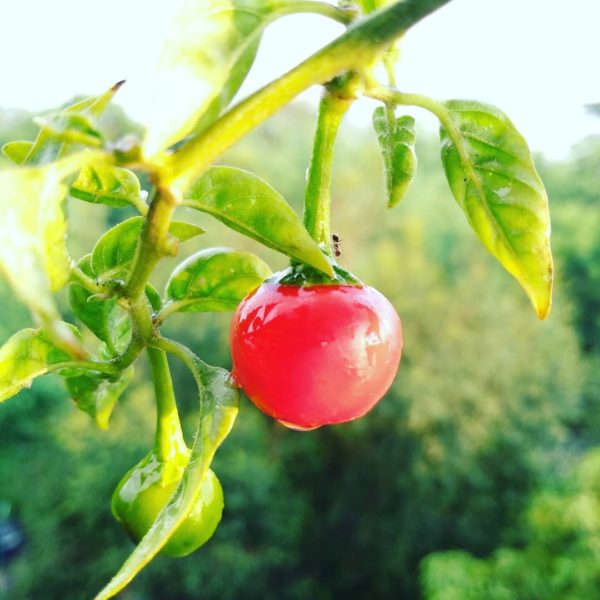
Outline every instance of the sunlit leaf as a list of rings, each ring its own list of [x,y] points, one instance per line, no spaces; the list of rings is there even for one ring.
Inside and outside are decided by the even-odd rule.
[[[30,386],[34,378],[46,373],[54,366],[71,361],[72,357],[57,346],[47,333],[43,330],[29,328],[20,331],[12,336],[0,349],[0,402],[18,393],[22,388]],[[64,324],[72,331],[73,335],[78,335],[74,327]]]
[[[32,141],[21,140],[23,141],[14,141],[6,143],[2,148],[2,153],[8,158],[16,164],[20,165],[24,162],[33,145]]]
[[[88,414],[101,429],[107,429],[111,415],[118,399],[129,385],[133,377],[134,370],[132,366],[121,373],[117,380],[112,380],[100,374],[89,372],[66,378],[65,383],[70,394],[80,409]]]
[[[137,177],[132,171],[111,165],[104,165],[90,165],[82,169],[70,190],[70,195],[81,200],[92,203],[100,203],[114,207],[140,206],[145,200]]]
[[[442,156],[445,171],[453,194],[483,244],[519,282],[528,295],[538,316],[543,319],[548,315],[551,302],[553,267],[549,241],[550,223],[547,195],[542,182],[535,168],[526,142],[505,114],[493,106],[471,101],[455,100],[444,103],[452,125],[452,129],[441,128]]]
[[[146,141],[146,148],[151,155],[175,143],[191,133],[207,126],[231,100],[243,82],[254,60],[262,32],[267,24],[282,14],[289,12],[286,2],[279,0],[188,0],[176,17],[161,56],[156,87],[154,117],[150,124]]]
[[[415,139],[415,119],[409,116],[396,117],[391,108],[383,107],[377,107],[373,115],[373,125],[377,135],[384,164],[386,179],[388,207],[394,207],[401,201],[408,190],[415,174],[417,161],[414,149]]]
[[[231,167],[219,166],[210,168],[186,193],[184,203],[188,206],[210,214],[231,228],[269,247],[308,264],[329,275],[332,275],[332,267],[318,245],[310,236],[297,215],[280,194],[258,176],[243,170]]]
[[[194,254],[176,268],[167,283],[166,295],[172,302],[171,307],[179,312],[222,311],[234,310],[242,299],[272,274],[267,264],[252,253],[228,248],[210,248]]]
[[[23,161],[23,164],[34,165],[42,165],[47,164],[64,155],[69,148],[69,144],[82,144],[94,147],[102,146],[102,137],[97,120],[120,87],[125,82],[121,81],[99,96],[91,97],[78,102],[50,116],[43,117],[36,120],[41,126],[40,131],[28,154]]]
[[[0,264],[0,270],[19,296],[42,321],[51,321],[58,316],[51,293],[67,284],[70,266],[66,245],[66,224],[62,208],[62,202],[66,195],[67,187],[63,181],[66,177],[75,172],[90,159],[92,155],[77,155],[44,167],[18,167],[0,171]]]
[[[133,217],[113,227],[98,240],[92,252],[91,265],[93,271],[96,275],[104,280],[125,278],[135,256],[138,241],[142,232],[144,221],[143,217]],[[202,229],[189,223],[173,221],[170,226],[169,232],[181,241],[185,241],[203,233]]]
[[[106,600],[112,597],[122,589],[155,557],[190,511],[217,449],[230,432],[238,412],[239,400],[239,392],[231,385],[229,373],[222,369],[204,364],[199,359],[193,358],[188,365],[192,370],[200,391],[200,411],[194,443],[189,462],[182,479],[170,500],[160,513],[152,526],[118,572],[104,589],[97,595],[95,600]]]

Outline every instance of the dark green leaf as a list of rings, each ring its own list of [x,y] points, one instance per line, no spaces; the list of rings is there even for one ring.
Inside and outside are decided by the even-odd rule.
[[[231,385],[229,373],[223,369],[208,366],[195,357],[188,364],[192,371],[200,390],[200,411],[194,443],[189,462],[182,479],[171,499],[163,509],[150,529],[107,586],[97,595],[95,600],[107,600],[124,588],[157,554],[190,511],[217,449],[229,433],[237,415],[239,403],[239,392]]]
[[[33,145],[33,142],[24,140],[22,141],[14,141],[6,143],[2,148],[2,151],[4,155],[16,164],[20,165],[24,162]]]
[[[550,223],[547,195],[542,182],[535,168],[526,142],[503,112],[493,106],[471,101],[455,100],[444,103],[449,115],[449,129],[441,127],[442,161],[453,194],[483,244],[519,282],[529,296],[539,318],[546,318],[551,304],[553,268],[549,241]]]
[[[235,230],[291,257],[306,263],[331,276],[332,267],[319,247],[306,230],[296,214],[279,193],[258,176],[243,170],[231,167],[219,166],[211,168],[187,191],[185,205],[210,214]]]
[[[150,155],[166,148],[190,134],[206,127],[232,99],[244,80],[254,60],[262,32],[267,24],[279,16],[289,12],[289,6],[279,0],[187,0],[177,17],[160,59],[155,101],[155,117],[151,123],[145,145]]]
[[[394,207],[399,203],[407,192],[414,177],[417,162],[414,150],[415,138],[415,119],[409,116],[396,117],[391,108],[377,107],[373,115],[373,126],[377,134],[385,169],[388,207]]]
[[[131,335],[131,324],[126,312],[117,305],[117,299],[113,297],[104,297],[93,294],[79,283],[74,282],[69,285],[69,302],[74,313],[99,339],[105,342],[111,355],[115,355],[123,351],[129,342]],[[95,279],[96,275],[91,266],[91,255],[87,255],[77,264],[85,274]]]
[[[82,169],[70,190],[70,196],[92,203],[101,203],[113,207],[142,206],[145,200],[145,196],[142,192],[138,178],[132,171],[111,165],[91,165]]]
[[[108,429],[109,420],[118,399],[130,383],[133,377],[134,370],[131,366],[120,374],[119,379],[111,380],[100,374],[89,372],[66,378],[65,382],[68,390],[78,407],[89,415],[101,429]]]
[[[143,229],[144,221],[143,217],[133,217],[117,225],[111,229],[100,238],[92,251],[91,264],[92,269],[96,276],[105,281],[113,279],[123,279],[127,276],[129,268],[135,256],[137,245]],[[169,229],[170,233],[181,241],[185,241],[203,233],[202,229],[194,225],[185,222],[173,221]]]
[[[211,248],[199,252],[190,257],[176,268],[167,283],[166,295],[172,302],[169,308],[181,312],[218,311],[234,310],[242,299],[272,274],[267,264],[252,253],[226,248]]]
[[[0,349],[0,402],[18,393],[22,388],[30,386],[34,378],[47,373],[52,366],[58,365],[72,360],[71,356],[58,347],[44,330],[34,329],[24,329],[13,335]],[[78,333],[74,327],[62,324],[69,327],[73,335],[78,336]]]

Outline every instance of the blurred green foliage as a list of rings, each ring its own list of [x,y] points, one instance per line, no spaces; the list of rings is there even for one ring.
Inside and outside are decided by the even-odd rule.
[[[600,588],[600,450],[596,449],[589,452],[580,462],[572,475],[555,489],[548,488],[536,494],[525,512],[521,526],[521,537],[526,540],[521,547],[506,547],[498,549],[488,559],[478,559],[463,551],[449,551],[430,555],[422,562],[422,577],[424,593],[427,600],[511,600],[515,598],[526,600],[577,600],[597,598]]]
[[[120,597],[127,599],[276,599],[419,598],[418,564],[428,553],[458,548],[482,557],[504,544],[520,546],[520,563],[527,560],[541,532],[521,515],[543,497],[542,487],[563,490],[579,454],[600,440],[600,421],[594,416],[600,400],[600,289],[599,140],[590,140],[561,164],[539,162],[551,199],[558,270],[555,305],[548,322],[538,322],[517,284],[487,255],[466,224],[443,179],[436,141],[423,134],[416,145],[420,168],[405,201],[393,211],[385,208],[383,172],[374,132],[344,126],[337,146],[333,195],[333,228],[342,240],[341,264],[389,297],[403,320],[405,348],[399,374],[387,397],[362,421],[303,434],[286,430],[244,402],[235,429],[218,454],[213,468],[223,484],[226,505],[223,520],[213,539],[197,553],[180,560],[159,557]],[[146,366],[141,365],[107,432],[101,431],[71,404],[57,379],[47,377],[0,407],[0,498],[10,501],[28,536],[27,551],[9,567],[11,600],[78,600],[92,597],[130,551],[129,541],[110,515],[110,494],[124,472],[147,452],[153,437],[154,407]],[[314,116],[294,104],[235,147],[221,162],[252,170],[264,177],[300,211]],[[228,315],[175,315],[166,323],[167,334],[188,344],[207,361],[229,367]],[[209,233],[186,246],[179,258],[166,260],[154,283],[161,289],[176,263],[201,246],[228,245],[256,252],[275,269],[284,268],[286,259],[230,231],[210,217],[182,209],[178,217],[202,225]],[[470,598],[435,584],[441,581],[484,581],[496,567],[496,553],[488,564],[461,554],[458,561],[442,554],[425,562],[425,581],[434,598]],[[71,200],[70,250],[76,259],[88,252],[104,229],[132,213]],[[194,384],[182,364],[172,361],[176,392],[189,436],[196,407]],[[30,320],[0,284],[0,342]],[[545,546],[545,569],[571,550],[574,536],[561,534],[562,525],[550,517],[544,529],[553,542]],[[0,142],[34,135],[27,114],[19,120],[0,118]],[[108,111],[116,133],[131,126],[119,110]],[[559,568],[583,572],[591,555],[581,551],[581,564]],[[570,501],[567,492],[559,491],[557,503]],[[63,313],[72,318],[63,297]]]

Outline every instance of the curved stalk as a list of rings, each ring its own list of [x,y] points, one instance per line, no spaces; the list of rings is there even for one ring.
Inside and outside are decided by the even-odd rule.
[[[319,107],[318,120],[308,174],[305,199],[304,225],[315,241],[320,244],[325,252],[330,253],[330,214],[331,192],[331,177],[334,145],[338,130],[343,117],[353,102],[354,97],[345,95],[326,87],[323,93]]]
[[[159,349],[148,347],[147,350],[155,392],[157,409],[157,420],[155,442],[155,451],[159,459],[163,462],[171,461],[180,454],[188,452],[184,440],[176,402],[170,370],[165,352]]]

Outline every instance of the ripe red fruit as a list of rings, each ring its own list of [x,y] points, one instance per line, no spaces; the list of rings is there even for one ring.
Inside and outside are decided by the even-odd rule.
[[[399,365],[402,346],[401,323],[396,311],[387,299],[375,289],[365,286],[343,285],[317,285],[302,287],[266,282],[241,302],[234,316],[230,332],[234,378],[258,408],[292,428],[305,429],[352,420],[364,415],[379,401],[391,385]]]

